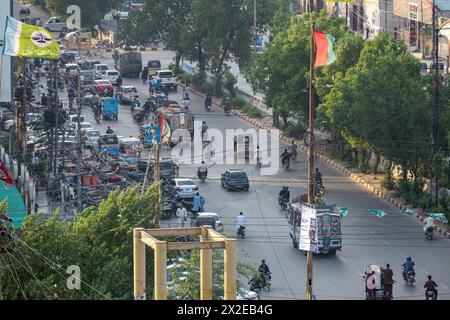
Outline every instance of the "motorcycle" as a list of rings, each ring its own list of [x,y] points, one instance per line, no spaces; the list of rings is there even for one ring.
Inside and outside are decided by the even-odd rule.
[[[426,293],[426,300],[436,300],[435,294],[434,291],[430,290],[427,290]]]
[[[288,204],[288,203],[284,197],[280,196],[279,195],[278,200],[280,206],[283,210],[287,210]]]
[[[427,229],[426,227],[425,233],[426,239],[431,240],[433,239],[433,235],[434,229],[433,227],[428,227]]]
[[[271,284],[271,279],[270,274],[272,273],[265,273],[261,272],[261,276],[263,280],[262,285],[263,290],[265,288],[269,293]]]
[[[211,105],[209,104],[207,105],[205,106],[207,107],[205,107],[208,112],[212,111],[211,110]]]
[[[288,172],[290,163],[289,159],[286,159],[283,163],[283,167],[286,172],[287,170]]]
[[[291,159],[294,163],[296,161],[297,157],[297,152],[295,151],[291,153]]]
[[[240,226],[238,230],[237,231],[237,236],[240,237],[242,238],[240,239],[244,239],[245,237],[245,226]]]
[[[202,183],[206,183],[205,182],[207,176],[207,173],[203,173],[199,172],[198,175],[199,178]]]
[[[313,186],[314,190],[314,193],[316,197],[320,197],[324,196],[325,192],[325,190],[324,186],[317,182],[315,182]]]
[[[100,117],[98,113],[95,113],[94,115],[95,121],[96,119],[97,124],[100,124]]]
[[[411,271],[408,271],[406,274],[405,278],[404,279],[407,285],[413,286],[414,282],[416,282],[415,277],[415,273]]]

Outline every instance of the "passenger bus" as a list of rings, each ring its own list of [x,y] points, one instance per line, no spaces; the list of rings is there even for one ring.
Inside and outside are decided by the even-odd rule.
[[[120,77],[139,77],[142,70],[142,58],[140,52],[132,51],[128,51],[116,50],[113,55],[115,67],[120,73]]]
[[[342,236],[341,223],[342,217],[340,213],[336,210],[336,206],[332,205],[313,205],[316,210],[317,228],[317,253],[330,254],[335,255],[337,251],[340,251],[342,247]],[[290,207],[287,215],[290,226],[290,235],[294,248],[299,249],[301,224],[302,218],[302,206],[306,206],[306,203],[302,202],[293,202]],[[306,254],[306,251],[299,250],[305,254]]]

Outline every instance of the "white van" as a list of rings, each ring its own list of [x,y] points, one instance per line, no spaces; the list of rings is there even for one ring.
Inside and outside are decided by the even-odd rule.
[[[161,81],[161,85],[164,89],[164,87],[168,87],[168,88],[176,91],[177,89],[177,79],[175,74],[170,70],[160,70],[156,72],[156,77]]]
[[[44,24],[44,28],[49,31],[65,32],[69,30],[68,29],[66,25],[66,22],[64,22],[59,18],[61,17],[52,17]]]
[[[116,70],[106,70],[105,74],[103,75],[103,79],[109,80],[113,85],[117,85],[117,81],[119,77],[119,72]]]

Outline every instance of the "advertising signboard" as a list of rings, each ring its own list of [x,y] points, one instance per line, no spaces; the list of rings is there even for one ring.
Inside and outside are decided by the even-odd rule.
[[[0,55],[0,102],[11,102],[12,98],[12,79],[11,60],[11,56],[4,56]],[[12,15],[12,1],[8,0],[3,0],[0,9],[0,50],[3,51],[3,41],[6,19],[6,17]]]
[[[318,253],[318,239],[317,224],[316,209],[311,208],[307,206],[302,206],[302,211],[300,231],[299,245],[299,249],[303,251],[309,251],[313,253]]]

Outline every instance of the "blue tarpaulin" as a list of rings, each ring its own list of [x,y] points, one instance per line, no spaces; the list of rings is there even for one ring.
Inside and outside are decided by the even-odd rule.
[[[15,185],[9,185],[4,182],[0,180],[0,201],[4,201],[6,199],[8,202],[8,208],[6,214],[13,220],[13,224],[14,228],[19,228],[22,224],[28,213],[25,207],[24,202],[19,191]]]

